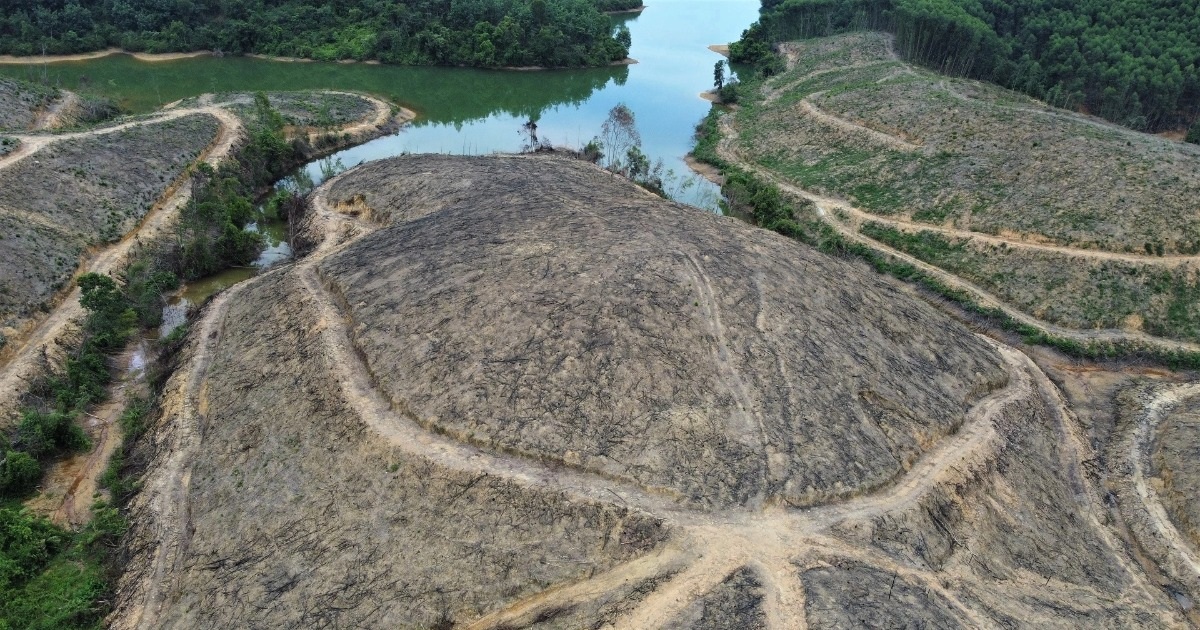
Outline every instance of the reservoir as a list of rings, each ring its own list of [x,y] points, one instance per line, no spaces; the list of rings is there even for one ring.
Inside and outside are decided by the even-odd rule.
[[[364,92],[385,98],[418,112],[419,118],[397,133],[337,154],[344,166],[405,153],[481,154],[519,151],[521,144],[520,126],[531,119],[537,122],[539,136],[559,146],[579,148],[597,134],[611,107],[624,102],[634,112],[646,154],[676,175],[675,198],[708,209],[716,208],[716,188],[703,179],[692,177],[682,159],[691,147],[694,127],[712,106],[698,94],[713,87],[713,66],[721,57],[707,48],[710,44],[733,42],[757,16],[757,0],[651,0],[642,13],[614,15],[614,22],[627,24],[633,38],[630,54],[637,64],[594,69],[519,71],[460,68],[387,66],[359,63],[284,62],[242,57],[202,57],[144,63],[124,54],[77,62],[0,66],[0,75],[46,82],[67,89],[112,97],[131,113],[149,112],[169,102],[203,93],[334,89]]]

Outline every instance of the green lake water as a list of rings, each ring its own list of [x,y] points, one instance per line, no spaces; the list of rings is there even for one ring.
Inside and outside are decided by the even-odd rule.
[[[287,63],[239,57],[205,57],[159,62],[140,62],[124,54],[80,62],[0,67],[0,74],[31,79],[47,78],[61,87],[113,97],[131,112],[148,112],[172,101],[208,92],[338,89],[372,93],[418,111],[419,118],[398,133],[339,154],[345,166],[402,153],[431,152],[477,154],[520,150],[519,126],[530,117],[538,121],[539,135],[559,145],[579,147],[597,134],[610,108],[623,101],[635,112],[645,152],[679,175],[689,174],[681,159],[692,146],[693,128],[711,106],[697,95],[712,86],[713,64],[722,57],[706,49],[709,44],[732,42],[757,16],[758,0],[653,0],[643,13],[612,18],[629,26],[633,40],[630,55],[640,62],[634,65],[580,70],[515,71],[325,63]],[[715,206],[715,188],[699,181],[677,198],[709,209]]]
[[[713,86],[713,63],[723,58],[706,47],[732,41],[757,18],[758,0],[653,0],[641,14],[614,16],[614,21],[628,25],[633,39],[630,56],[639,61],[634,65],[580,70],[515,71],[325,63],[290,63],[238,57],[206,57],[147,63],[122,54],[83,62],[0,66],[0,75],[50,82],[64,88],[111,97],[132,113],[150,112],[169,102],[203,93],[335,89],[371,93],[417,111],[418,118],[397,132],[331,156],[346,167],[399,154],[431,152],[474,155],[518,151],[523,140],[519,130],[528,119],[537,120],[539,136],[559,146],[580,147],[598,133],[610,109],[621,102],[633,110],[645,153],[677,175],[667,186],[677,200],[710,210],[717,208],[718,191],[714,185],[691,174],[682,159],[692,147],[695,126],[713,106],[698,95]],[[176,322],[189,306],[291,255],[276,226],[266,225],[270,246],[253,268],[235,269],[186,286],[166,315]],[[322,179],[320,164],[307,167],[309,176],[317,183]]]

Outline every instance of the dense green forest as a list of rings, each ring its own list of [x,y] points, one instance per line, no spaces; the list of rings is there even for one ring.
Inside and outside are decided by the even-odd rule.
[[[1194,0],[874,0],[764,0],[760,18],[733,48],[736,61],[753,61],[768,52],[770,43],[864,29],[886,30],[896,35],[896,51],[911,60],[949,73],[974,76],[1031,94],[1056,106],[1085,111],[1136,129],[1151,131],[1186,126],[1200,114],[1200,4]]]
[[[630,41],[628,30],[613,24],[591,0],[414,0],[402,3],[385,0],[174,0],[6,0],[0,19],[0,54],[26,55],[75,53],[117,47],[132,51],[159,52],[213,50],[231,54],[254,53],[328,60],[352,59],[416,65],[531,66],[575,67],[603,65],[626,58]],[[626,0],[601,0],[605,7],[626,8]]]
[[[595,0],[595,5],[599,10],[607,12],[625,11],[629,11],[642,8],[644,6],[641,0]]]

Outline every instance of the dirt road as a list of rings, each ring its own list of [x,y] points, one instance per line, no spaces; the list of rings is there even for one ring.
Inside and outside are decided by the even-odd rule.
[[[0,413],[12,413],[16,408],[20,397],[42,368],[38,360],[40,349],[61,339],[69,326],[82,318],[84,311],[79,302],[79,290],[75,288],[43,319],[21,336],[10,339],[0,357]],[[168,188],[163,198],[147,213],[138,226],[117,243],[81,264],[74,277],[90,272],[110,274],[121,269],[140,240],[149,239],[165,232],[174,222],[180,209],[190,197],[190,188],[184,185],[187,178],[186,173]],[[183,110],[173,110],[160,116],[90,131],[52,136],[24,136],[22,148],[31,147],[29,151],[14,159],[0,160],[0,168],[4,168],[48,145],[72,138],[106,135],[137,125],[154,123],[189,115],[202,114],[216,117],[221,125],[218,134],[199,159],[214,166],[228,156],[242,132],[242,123],[235,115],[217,106]]]
[[[717,148],[718,154],[725,160],[774,184],[789,196],[814,203],[819,217],[849,241],[856,242],[913,266],[953,288],[968,292],[981,307],[998,309],[1017,322],[1038,329],[1055,336],[1084,343],[1102,342],[1113,343],[1130,343],[1165,352],[1182,351],[1200,353],[1200,344],[1161,338],[1140,332],[1109,329],[1081,330],[1069,329],[1040,320],[1013,307],[986,290],[960,277],[859,233],[853,224],[848,224],[836,218],[839,212],[875,221],[879,219],[840,200],[830,198],[793,185],[772,171],[760,167],[741,156],[736,149],[737,133],[728,116],[721,119],[722,136]],[[1080,250],[1063,248],[1075,256],[1126,259],[1128,255],[1092,250]],[[1131,257],[1136,260],[1144,262],[1164,260],[1156,257]],[[1045,248],[1049,246],[1012,242],[1014,246]],[[976,233],[964,233],[962,237],[975,239],[981,237]],[[1193,256],[1189,258],[1200,263],[1200,257]],[[922,225],[920,229],[930,229]]]

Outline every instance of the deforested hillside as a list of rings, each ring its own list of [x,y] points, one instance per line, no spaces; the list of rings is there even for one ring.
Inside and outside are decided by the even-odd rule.
[[[898,60],[888,34],[863,33],[784,44],[789,68],[743,99],[743,106],[725,121],[724,159],[778,183],[784,189],[818,204],[813,216],[858,239],[907,254],[956,275],[1036,318],[1071,329],[1120,328],[1188,342],[1200,340],[1200,221],[1194,201],[1200,193],[1200,147],[1142,133],[1055,108],[989,84],[944,76]]]
[[[36,124],[39,112],[50,106],[58,96],[58,90],[25,82],[8,79],[0,79],[0,131],[21,131],[31,128]],[[0,154],[6,152],[0,147]]]
[[[217,137],[220,122],[211,115],[199,113],[155,123],[128,127],[111,132],[82,133],[72,137],[30,136],[25,143],[31,147],[46,142],[48,146],[0,170],[0,254],[7,263],[0,270],[0,329],[12,337],[58,291],[67,285],[87,251],[96,251],[130,233],[191,164]]]
[[[900,622],[908,626],[1177,626],[1184,623],[1168,594],[1149,578],[1105,525],[1107,514],[1081,468],[1093,455],[1051,382],[1021,353],[966,329],[894,281],[763,230],[658,199],[590,164],[551,156],[409,156],[359,166],[314,192],[304,221],[305,257],[225,292],[203,311],[163,393],[158,418],[133,456],[144,469],[123,547],[127,563],[110,623],[117,628],[200,627],[627,628],[828,627]]]
[[[1189,125],[1200,134],[1200,11],[1195,3],[1158,0],[1078,0],[1060,3],[1043,0],[763,0],[760,18],[731,49],[735,61],[752,61],[767,53],[774,42],[872,29],[894,33],[897,48],[906,59],[941,71],[983,79],[1038,97],[1059,107],[1089,112],[1138,130],[1160,130]]]

